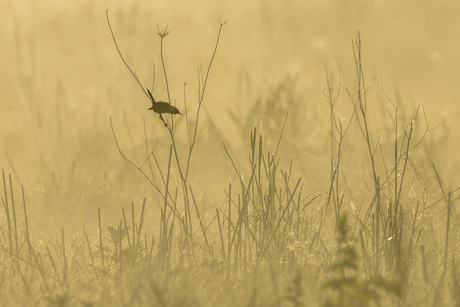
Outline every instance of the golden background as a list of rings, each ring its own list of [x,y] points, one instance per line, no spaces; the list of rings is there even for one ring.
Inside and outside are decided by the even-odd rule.
[[[137,163],[145,159],[143,122],[146,118],[152,144],[158,139],[157,153],[168,153],[168,136],[157,116],[146,110],[150,104],[119,57],[112,40],[105,15],[107,8],[121,52],[144,86],[151,87],[155,65],[155,96],[162,100],[168,99],[161,67],[158,28],[168,25],[171,32],[164,40],[164,52],[172,99],[180,109],[184,110],[184,82],[187,102],[191,109],[197,104],[197,70],[200,65],[207,67],[214,47],[220,20],[226,21],[208,85],[201,124],[202,135],[214,121],[211,129],[200,142],[193,157],[193,186],[216,196],[233,179],[234,173],[222,149],[222,142],[226,143],[244,171],[249,149],[251,126],[262,127],[272,150],[277,142],[285,115],[289,113],[281,147],[282,161],[294,160],[296,175],[304,178],[313,190],[327,187],[329,161],[325,154],[328,150],[328,104],[323,92],[326,81],[325,65],[337,84],[341,73],[344,88],[356,89],[352,42],[361,31],[365,75],[371,86],[370,110],[384,109],[379,82],[408,115],[420,104],[424,104],[430,128],[442,124],[429,134],[421,152],[431,161],[438,164],[447,183],[452,184],[458,169],[458,87],[460,25],[457,21],[459,5],[448,1],[202,1],[186,4],[180,1],[77,1],[70,3],[58,1],[2,1],[0,23],[1,55],[0,124],[0,164],[33,199],[36,194],[45,200],[35,203],[37,214],[42,206],[62,209],[57,218],[66,218],[66,210],[90,213],[100,206],[122,206],[150,196],[148,185],[121,157],[116,148],[109,121],[110,115],[121,146]],[[342,91],[338,117],[349,118],[352,111],[350,99]],[[177,135],[186,149],[184,116],[177,118]],[[373,129],[378,130],[383,113],[376,110],[377,125]],[[284,85],[284,94],[274,98],[274,92]]]

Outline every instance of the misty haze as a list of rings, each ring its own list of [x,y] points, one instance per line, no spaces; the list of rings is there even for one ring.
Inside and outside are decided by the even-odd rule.
[[[0,163],[2,184],[0,218],[0,306],[459,306],[460,294],[458,203],[460,193],[458,75],[460,68],[460,3],[439,0],[415,1],[316,0],[196,1],[57,1],[13,0],[0,2],[0,89]]]

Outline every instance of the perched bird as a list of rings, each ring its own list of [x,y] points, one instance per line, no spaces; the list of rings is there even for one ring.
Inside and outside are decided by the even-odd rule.
[[[166,102],[156,102],[151,93],[149,89],[147,89],[150,99],[152,103],[152,107],[147,110],[152,110],[157,113],[160,114],[160,118],[162,118],[161,115],[162,113],[177,114],[181,114],[179,110],[177,108]]]

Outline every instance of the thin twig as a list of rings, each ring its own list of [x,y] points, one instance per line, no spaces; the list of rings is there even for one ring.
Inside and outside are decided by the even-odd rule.
[[[109,28],[115,45],[118,52],[123,62],[135,79],[139,85],[146,96],[149,97],[146,91],[145,90],[137,77],[137,76],[131,69],[125,60],[118,46],[116,41],[115,36],[111,27],[110,21],[109,18],[109,10],[106,11],[106,16]]]

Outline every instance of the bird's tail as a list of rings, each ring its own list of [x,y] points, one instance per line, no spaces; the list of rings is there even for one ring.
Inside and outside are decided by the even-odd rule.
[[[154,103],[156,102],[153,97],[153,96],[150,91],[151,90],[147,89],[148,94],[153,104]]]

